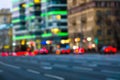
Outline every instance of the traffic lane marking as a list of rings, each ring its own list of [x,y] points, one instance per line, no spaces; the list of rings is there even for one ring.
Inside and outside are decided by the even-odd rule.
[[[13,65],[4,63],[2,62],[0,62],[0,64],[4,65],[5,66],[17,69],[21,69],[19,68],[21,67]]]
[[[51,78],[53,78],[59,80],[66,80],[64,78],[59,76],[48,74],[44,74],[44,76]]]
[[[35,74],[40,74],[40,72],[30,69],[27,69],[27,71]]]

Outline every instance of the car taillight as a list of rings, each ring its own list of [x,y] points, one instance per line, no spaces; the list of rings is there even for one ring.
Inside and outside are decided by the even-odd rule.
[[[2,53],[2,56],[9,56],[8,53]]]
[[[67,50],[68,53],[70,53],[70,50]]]
[[[34,54],[36,55],[40,52],[37,50],[33,52],[35,53]]]
[[[104,50],[106,53],[110,51],[110,49],[109,48],[105,48],[105,50]]]
[[[112,48],[112,50],[115,54],[117,51],[117,49],[116,48]]]
[[[56,54],[59,55],[60,54],[60,50],[56,50]]]
[[[65,52],[65,50],[61,50],[61,53],[64,54]]]
[[[74,51],[77,53],[79,53],[79,50],[77,49]]]
[[[68,50],[63,50],[61,51],[66,52]]]
[[[17,56],[15,52],[14,53],[13,51],[12,56]]]
[[[81,49],[81,53],[85,53],[85,50],[83,49]]]
[[[45,51],[48,53],[48,50]]]

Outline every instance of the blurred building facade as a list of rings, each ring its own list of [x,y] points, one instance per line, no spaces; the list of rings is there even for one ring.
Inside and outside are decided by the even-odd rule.
[[[53,44],[60,44],[62,45],[61,41],[63,40],[67,40],[68,38],[67,19],[67,0],[43,0],[43,2],[41,4],[41,9],[42,15],[41,13],[42,19],[42,25],[44,32],[41,37],[42,37],[42,43],[44,44],[45,41],[52,41]]]
[[[41,32],[42,34],[41,27],[41,0],[16,0],[18,1],[14,0],[11,2],[13,3],[12,18],[12,22],[14,27],[13,30],[13,36],[14,46],[16,45],[20,45],[22,40],[30,41],[32,41],[30,40],[35,41],[40,38]]]
[[[12,41],[12,35],[11,22],[11,13],[9,9],[1,9],[0,12],[0,38],[1,36],[0,41],[0,50],[1,50],[5,49],[10,50]]]
[[[77,45],[81,44],[83,46],[87,48],[91,48],[96,46],[107,45],[112,45],[117,46],[120,50],[120,37],[119,33],[120,29],[120,1],[118,0],[67,0],[68,4],[68,21],[69,37],[70,37],[72,41],[70,45],[73,46],[73,45]],[[74,40],[78,38],[80,39],[77,41]]]
[[[40,46],[39,44],[43,44],[47,45],[47,43],[50,44],[55,41],[55,43],[60,43],[61,39],[66,39],[68,38],[67,25],[67,1],[65,0],[17,0],[13,0],[13,5],[12,18],[12,22],[14,26],[13,31],[13,39],[15,44],[17,43],[19,45],[21,40],[25,40],[24,39],[28,41],[31,40],[36,42]]]

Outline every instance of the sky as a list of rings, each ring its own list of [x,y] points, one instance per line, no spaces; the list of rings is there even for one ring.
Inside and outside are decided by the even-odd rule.
[[[0,0],[0,9],[4,8],[8,8],[12,9],[12,0]]]

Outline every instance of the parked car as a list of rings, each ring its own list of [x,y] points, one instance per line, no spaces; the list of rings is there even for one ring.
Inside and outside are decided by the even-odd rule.
[[[25,51],[20,51],[15,53],[17,54],[15,55],[20,56],[28,56],[29,54],[29,52]]]
[[[35,50],[33,51],[34,55],[38,55],[39,54],[39,50]]]
[[[56,49],[55,52],[58,56],[59,55],[61,54],[61,50],[60,49]]]
[[[56,54],[70,54],[71,52],[72,51],[68,48],[59,48],[61,49],[56,49],[55,53],[56,51]]]
[[[10,56],[17,56],[16,52],[11,52]]]
[[[61,54],[70,54],[71,50],[67,48],[61,48]]]
[[[48,54],[48,52],[49,52],[47,48],[44,47],[40,49],[39,52],[41,54]]]
[[[113,53],[117,53],[117,48],[112,46],[103,46],[100,52],[101,53],[110,53],[108,54]]]
[[[85,49],[80,47],[76,49],[74,49],[74,54],[84,54],[85,53]]]
[[[35,52],[28,52],[29,55],[27,56],[35,56],[36,55]]]
[[[9,53],[7,52],[2,52],[1,55],[2,56],[4,57],[9,56]]]

